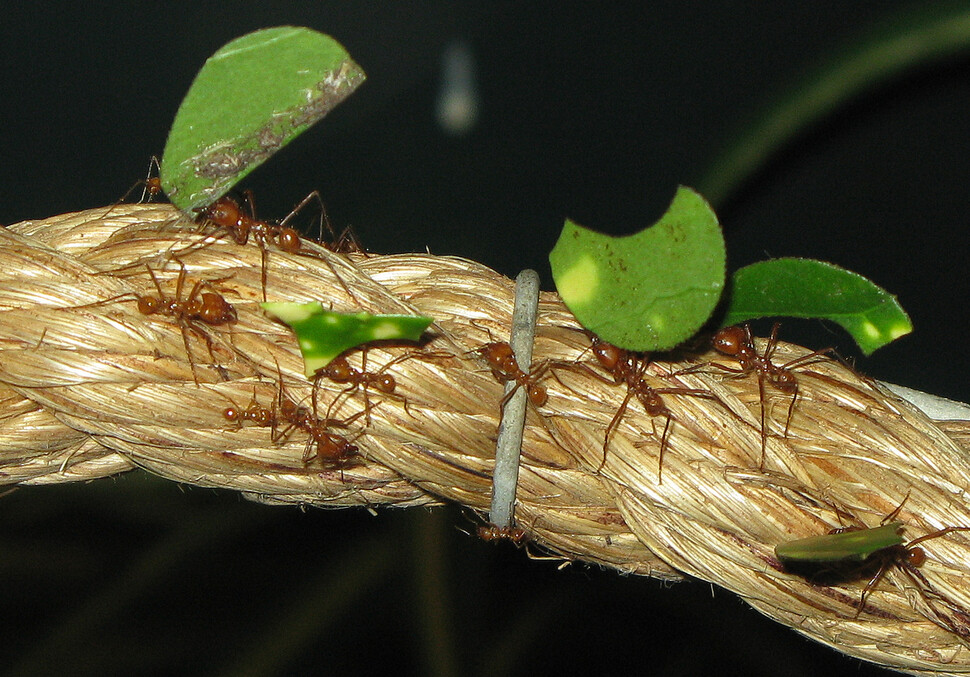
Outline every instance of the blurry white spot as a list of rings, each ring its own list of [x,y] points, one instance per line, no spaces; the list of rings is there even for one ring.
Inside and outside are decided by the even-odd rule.
[[[468,44],[461,39],[451,43],[445,50],[442,57],[442,70],[441,89],[437,103],[437,121],[445,133],[458,136],[467,133],[476,125],[479,105],[475,77],[474,57]]]

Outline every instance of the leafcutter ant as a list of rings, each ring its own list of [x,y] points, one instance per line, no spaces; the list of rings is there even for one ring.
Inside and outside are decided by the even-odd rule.
[[[537,407],[543,406],[547,401],[547,392],[546,387],[538,383],[538,379],[548,370],[549,365],[544,363],[527,373],[520,368],[510,344],[506,342],[490,342],[473,351],[486,360],[493,375],[499,382],[504,383],[514,381],[517,387],[524,388],[532,404]],[[515,391],[514,389],[503,397],[501,404],[503,408]]]
[[[658,474],[658,483],[662,483],[663,460],[667,445],[670,428],[674,418],[661,396],[666,394],[713,398],[712,394],[706,390],[677,387],[653,388],[644,379],[650,361],[648,357],[620,348],[593,336],[590,349],[600,366],[612,376],[612,382],[616,384],[624,383],[627,387],[627,393],[606,429],[603,446],[603,458],[597,470],[601,472],[606,463],[610,437],[624,416],[631,399],[636,398],[642,405],[647,414],[653,417],[663,416],[665,420],[660,443]],[[569,368],[580,368],[601,381],[611,382],[600,374],[592,370],[584,364],[571,364]]]
[[[321,240],[322,246],[337,253],[361,250],[355,236],[347,231],[338,239],[326,217],[326,212],[318,192],[314,191],[308,195],[281,221],[276,224],[256,219],[252,193],[246,190],[245,197],[249,208],[247,213],[236,200],[228,196],[223,196],[207,207],[197,209],[199,222],[212,224],[225,230],[237,244],[244,245],[252,238],[261,249],[261,277],[263,300],[266,301],[266,263],[268,247],[274,245],[284,252],[297,253],[303,249],[303,243],[298,231],[287,224],[314,199],[321,205],[321,232],[324,224],[334,239],[329,244]],[[328,267],[352,299],[353,295],[327,260]]]
[[[790,541],[776,546],[775,555],[786,571],[807,577],[811,582],[824,585],[837,584],[872,573],[860,596],[856,617],[866,608],[866,601],[892,566],[896,566],[908,576],[926,600],[930,596],[941,601],[961,618],[959,624],[949,620],[945,626],[964,637],[968,636],[967,624],[970,620],[970,611],[946,600],[933,587],[919,569],[928,557],[920,544],[960,531],[970,531],[970,527],[946,527],[905,542],[900,533],[906,524],[896,519],[906,499],[897,508],[883,519],[880,526],[871,528],[851,527],[834,529],[827,534]]]
[[[347,428],[369,410],[365,409],[345,419],[331,418],[329,414],[324,418],[318,418],[314,411],[296,402],[285,392],[281,372],[276,400],[272,409],[259,405],[254,399],[245,410],[232,405],[223,411],[225,419],[242,424],[248,421],[259,427],[271,427],[271,439],[274,444],[280,444],[288,438],[292,430],[297,429],[309,435],[302,459],[306,466],[316,458],[328,465],[341,465],[357,454],[359,448],[345,437],[332,431],[331,428]]]
[[[140,204],[153,201],[157,197],[162,194],[162,188],[159,175],[160,169],[159,161],[156,156],[152,156],[150,160],[149,168],[145,179],[138,181],[130,187],[118,202],[124,202],[133,191],[140,186],[143,188],[142,193],[138,203]]]
[[[499,527],[494,524],[483,525],[478,527],[477,532],[478,537],[483,540],[489,542],[495,542],[503,540],[508,540],[517,546],[521,546],[528,538],[526,531],[520,527],[514,526]]]
[[[199,383],[188,336],[190,330],[205,341],[211,357],[214,361],[211,338],[202,325],[219,326],[234,323],[237,318],[235,309],[222,295],[211,288],[211,283],[204,280],[196,281],[187,297],[182,298],[186,279],[186,268],[180,263],[180,270],[176,284],[175,294],[171,297],[165,294],[153,270],[146,265],[147,271],[158,294],[143,295],[132,293],[79,307],[87,307],[103,305],[125,297],[134,297],[137,309],[141,314],[149,316],[160,315],[171,318],[180,328],[186,355],[192,368],[195,384]]]
[[[799,390],[798,382],[792,369],[819,360],[822,356],[833,352],[832,348],[817,350],[780,365],[773,364],[771,358],[777,346],[777,335],[779,324],[775,322],[763,353],[758,354],[749,325],[725,327],[716,332],[712,340],[712,344],[715,350],[723,355],[736,359],[738,363],[737,369],[714,362],[709,364],[723,371],[740,376],[745,376],[753,372],[757,374],[759,388],[761,435],[761,457],[759,468],[764,469],[767,440],[765,405],[765,382],[785,394],[791,395],[783,435],[787,437]],[[680,373],[697,370],[693,367]]]

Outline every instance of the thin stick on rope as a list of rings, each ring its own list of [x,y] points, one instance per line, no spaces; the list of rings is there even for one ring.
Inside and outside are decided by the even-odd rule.
[[[514,506],[528,397],[527,389],[513,380],[506,383],[505,393],[509,398],[503,409],[496,446],[496,456],[492,482],[492,496],[489,516],[490,522],[501,530],[506,531],[514,525]],[[537,272],[528,268],[517,275],[510,343],[520,369],[527,373],[531,365],[538,305],[539,279]],[[509,397],[510,392],[517,388],[516,392]]]

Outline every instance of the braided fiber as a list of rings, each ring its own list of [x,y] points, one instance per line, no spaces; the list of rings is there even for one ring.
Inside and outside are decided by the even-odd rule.
[[[451,500],[483,512],[489,505],[502,387],[477,349],[491,341],[507,340],[514,292],[512,281],[470,260],[426,255],[365,256],[333,254],[309,242],[297,254],[237,242],[183,219],[168,205],[120,205],[0,228],[0,484],[40,484],[93,479],[140,467],[175,481],[238,490],[256,501],[324,506],[421,506]],[[948,424],[949,432],[872,382],[838,363],[824,358],[794,369],[800,389],[787,437],[783,434],[791,397],[766,384],[763,403],[756,375],[735,375],[711,365],[670,377],[668,373],[713,360],[732,368],[737,364],[717,354],[685,355],[682,361],[650,363],[643,380],[653,388],[699,389],[710,395],[664,394],[662,400],[671,413],[660,483],[658,473],[665,416],[649,416],[635,397],[613,429],[604,463],[604,435],[627,394],[626,385],[612,383],[590,354],[588,338],[555,294],[541,294],[533,365],[544,363],[548,402],[527,412],[516,508],[517,524],[542,548],[557,555],[669,580],[689,575],[726,587],[778,622],[851,655],[916,674],[970,673],[970,536],[961,532],[926,541],[922,579],[895,565],[859,608],[864,578],[829,587],[784,572],[774,555],[774,545],[844,526],[875,526],[899,505],[907,540],[950,526],[970,526],[965,490],[970,483],[965,426]],[[357,460],[339,467],[305,460],[306,432],[230,422],[225,408],[274,407],[282,396],[308,407],[313,397],[292,332],[260,311],[264,257],[268,300],[319,301],[335,310],[423,314],[435,318],[424,346],[373,346],[366,355],[369,372],[407,353],[386,370],[398,383],[392,394],[319,380],[317,416],[348,422],[330,429],[361,448]],[[170,299],[181,275],[183,301],[200,280],[234,306],[239,320],[219,327],[139,312],[137,298],[157,294],[152,274]],[[779,343],[772,361],[782,365],[808,351]],[[761,404],[769,433],[762,470]],[[351,351],[351,363],[361,369],[361,351]]]

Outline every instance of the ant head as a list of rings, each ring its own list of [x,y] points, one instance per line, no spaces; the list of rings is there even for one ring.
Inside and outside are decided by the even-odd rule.
[[[592,347],[592,351],[597,360],[604,369],[611,372],[615,370],[625,355],[625,351],[594,336]]]
[[[716,351],[728,356],[739,356],[748,344],[747,333],[741,326],[730,326],[720,330],[713,336],[712,345]]]
[[[920,567],[926,561],[926,554],[924,550],[916,545],[905,549],[903,556],[905,562],[913,567]]]
[[[321,374],[335,382],[340,383],[348,381],[353,377],[353,370],[345,357],[341,356],[336,358],[320,370]]]
[[[242,213],[238,203],[230,197],[224,195],[215,202],[207,207],[201,208],[197,210],[201,219],[208,220],[219,226],[231,228],[237,225],[242,217]]]

